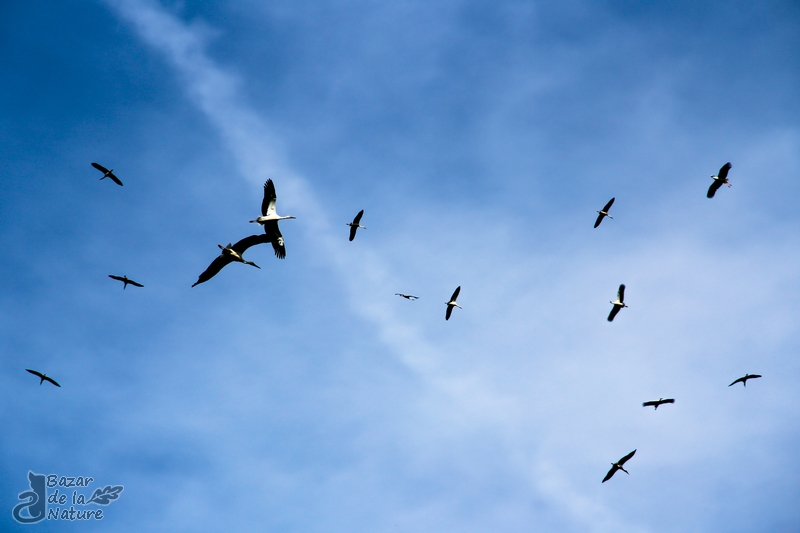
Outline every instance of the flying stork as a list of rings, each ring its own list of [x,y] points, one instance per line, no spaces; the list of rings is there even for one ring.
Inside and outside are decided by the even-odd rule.
[[[629,459],[633,457],[636,452],[636,449],[631,452],[623,457],[616,463],[612,463],[612,468],[608,472],[602,481],[603,483],[610,479],[618,470],[621,470],[627,474],[630,474],[622,467]]]
[[[652,401],[648,401],[643,403],[643,407],[653,406],[655,411],[656,410],[660,405],[669,403],[670,404],[674,403],[676,401],[673,399],[667,399],[659,398],[659,400]]]
[[[609,217],[607,218],[614,219],[609,215],[608,211],[615,201],[615,197],[608,201],[608,202],[601,210],[597,211],[598,216],[594,225],[594,229],[598,227],[602,221],[604,217]]]
[[[608,317],[608,321],[612,322],[619,311],[624,307],[628,307],[624,302],[624,298],[625,284],[620,284],[617,295],[617,300],[609,302],[613,305],[613,307]]]
[[[259,235],[252,235],[245,238],[232,245],[230,243],[224,247],[218,244],[218,247],[222,250],[219,256],[213,260],[209,266],[199,277],[192,287],[207,281],[216,275],[224,267],[232,262],[240,262],[260,269],[260,267],[253,262],[245,260],[241,255],[250,247],[259,244],[273,242],[270,235],[265,234]]]
[[[713,198],[717,190],[724,184],[727,184],[729,188],[731,185],[727,177],[729,171],[732,167],[731,163],[729,162],[720,168],[717,176],[712,175],[711,177],[714,181],[709,188],[707,194],[707,198]]]
[[[99,164],[95,162],[92,162],[91,165],[99,171],[103,172],[103,176],[100,180],[104,179],[108,177],[121,187],[123,184],[117,176],[113,174],[113,169],[110,170]]]
[[[454,307],[458,307],[460,309],[464,309],[456,303],[457,298],[460,292],[461,287],[459,285],[455,290],[451,297],[449,301],[445,303],[447,305],[446,316],[446,320],[449,320],[451,314]]]
[[[130,279],[125,275],[121,277],[114,275],[109,275],[108,277],[115,280],[122,281],[124,284],[123,289],[125,289],[129,283],[130,285],[137,287],[144,287],[143,285],[137,282]]]
[[[276,194],[274,184],[272,179],[268,179],[263,186],[264,193],[261,210],[263,215],[254,220],[250,220],[251,223],[257,223],[263,226],[264,231],[269,237],[269,241],[263,242],[272,242],[273,248],[276,256],[282,260],[286,256],[284,240],[278,226],[278,220],[293,219],[297,217],[291,216],[279,216],[276,211]]]
[[[418,296],[410,295],[400,293],[396,293],[394,294],[402,297],[408,300],[413,301],[419,298]]]
[[[353,241],[356,235],[357,229],[361,228],[362,229],[368,229],[365,227],[360,225],[360,221],[364,213],[363,208],[355,217],[351,223],[347,223],[346,225],[350,226],[350,230],[349,241]]]
[[[761,375],[751,374],[746,374],[746,375],[737,379],[730,384],[729,387],[732,386],[737,383],[741,382],[745,388],[746,386],[746,381],[750,379],[754,379],[763,377]]]
[[[58,387],[61,387],[56,381],[49,377],[47,375],[34,370],[28,369],[26,369],[26,371],[40,378],[40,385],[45,381],[47,381]]]

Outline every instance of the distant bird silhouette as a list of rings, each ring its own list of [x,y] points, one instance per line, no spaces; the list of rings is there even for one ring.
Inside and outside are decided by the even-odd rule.
[[[271,236],[266,233],[261,235],[252,235],[243,239],[232,245],[230,243],[224,247],[218,244],[218,246],[222,251],[220,254],[199,277],[192,287],[207,281],[216,275],[223,267],[232,262],[239,262],[253,266],[260,269],[255,263],[245,260],[241,255],[250,247],[259,244],[267,243],[271,242]]]
[[[604,217],[609,217],[607,218],[614,219],[608,213],[608,211],[613,204],[616,198],[612,198],[599,212],[597,210],[598,216],[594,225],[594,229],[598,227],[602,221]]]
[[[40,378],[40,385],[45,381],[51,382],[54,386],[61,387],[56,381],[49,377],[47,375],[34,370],[28,369],[26,369],[26,371]]]
[[[616,301],[609,302],[613,305],[613,307],[607,319],[610,322],[612,322],[619,311],[623,308],[628,306],[624,303],[624,299],[625,285],[622,283],[619,287]]]
[[[674,403],[676,401],[673,399],[665,399],[661,398],[658,400],[653,401],[649,401],[642,403],[643,407],[653,406],[655,411],[656,410],[660,405],[669,403],[670,404]]]
[[[612,464],[612,468],[608,472],[602,481],[603,483],[610,479],[618,470],[621,470],[627,474],[630,474],[622,467],[629,459],[633,457],[636,452],[636,449],[622,458],[617,462]]]
[[[714,176],[712,175],[711,177],[714,181],[709,188],[707,194],[707,198],[713,198],[717,190],[724,184],[727,184],[729,188],[731,185],[727,177],[729,171],[732,167],[731,163],[729,162],[719,169],[718,175]]]
[[[459,285],[455,290],[450,299],[446,304],[447,305],[446,316],[446,320],[449,320],[453,309],[455,307],[462,309],[456,302],[458,296],[460,292],[461,287]]]
[[[409,295],[400,293],[396,293],[394,294],[404,298],[411,301],[415,300],[419,298],[418,296]]]
[[[113,169],[111,170],[107,169],[98,163],[92,162],[91,165],[95,168],[100,171],[104,174],[100,180],[104,179],[108,177],[121,187],[123,184],[117,176],[113,174]]]
[[[350,226],[350,230],[349,241],[353,241],[356,235],[357,229],[361,228],[362,229],[366,229],[366,227],[360,225],[361,219],[364,213],[364,210],[361,210],[355,217],[351,223],[347,223],[346,225]]]
[[[737,379],[730,384],[729,387],[734,385],[735,384],[741,382],[745,388],[746,386],[746,381],[750,379],[754,379],[763,377],[760,375],[750,374],[746,374],[746,375]]]
[[[110,278],[115,280],[122,281],[124,284],[123,289],[125,289],[129,283],[130,285],[137,287],[144,287],[143,285],[128,278],[125,275],[121,277],[119,276],[113,275],[109,275]]]
[[[276,213],[276,203],[277,199],[274,184],[272,179],[268,179],[263,186],[264,194],[261,207],[262,215],[255,219],[249,221],[252,223],[257,223],[263,226],[264,231],[270,238],[276,257],[284,259],[286,255],[284,240],[278,226],[278,220],[293,219],[297,217],[291,216],[281,216]]]

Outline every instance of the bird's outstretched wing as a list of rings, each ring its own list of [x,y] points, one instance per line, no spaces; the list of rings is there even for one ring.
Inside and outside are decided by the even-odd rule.
[[[56,381],[51,378],[47,376],[45,376],[43,380],[48,381],[54,385],[60,388],[61,386]]]
[[[454,303],[457,299],[459,295],[461,287],[459,285],[455,290],[451,297],[450,301]]]
[[[123,186],[123,183],[121,181],[115,174],[112,173],[107,176],[112,179],[117,185],[122,186]]]
[[[737,379],[730,384],[729,383],[729,387],[735,384],[740,382],[744,383],[745,381],[745,377],[741,377]]]
[[[660,403],[664,404],[668,404],[666,403],[672,404],[676,403],[674,399],[664,399],[660,401],[662,402]]]
[[[454,306],[449,305],[447,306],[446,315],[446,320],[450,320],[449,319],[452,313],[453,307]]]
[[[717,190],[722,186],[723,182],[721,179],[715,179],[711,185],[710,186],[707,193],[707,198],[713,198]]]
[[[108,277],[115,280],[123,282],[125,282],[125,279],[122,277],[114,275],[109,275]]]
[[[614,197],[610,200],[609,200],[607,204],[603,207],[602,211],[607,212],[613,204],[615,200],[615,197]]]
[[[270,240],[264,242],[271,242],[276,256],[280,259],[284,259],[286,256],[285,243],[279,228],[277,219],[266,222],[263,226],[265,235],[269,236]]]
[[[751,379],[760,378],[763,376],[759,375],[750,375],[749,378]]]
[[[655,406],[659,405],[660,402],[658,401],[647,401],[642,404],[643,406],[644,407]]]
[[[349,239],[349,241],[353,241],[356,235],[358,228],[357,226],[350,226]]]
[[[618,469],[619,468],[615,465],[611,467],[611,468],[603,479],[602,482],[603,483],[611,479]]]
[[[728,162],[720,168],[718,175],[721,181],[724,181],[727,177],[729,171],[732,167],[732,166],[730,162]]]
[[[614,305],[608,316],[607,321],[612,322],[618,313],[622,306]]]
[[[636,449],[631,452],[619,460],[617,464],[622,467],[627,461],[633,457],[636,452]]]
[[[618,289],[617,297],[619,302],[624,303],[625,284],[621,284]]]
[[[598,214],[596,221],[594,225],[594,228],[597,228],[600,224],[605,216],[606,215],[600,214]]]
[[[354,218],[352,223],[356,225],[359,225],[362,217],[364,213],[364,210],[361,210]]]
[[[247,249],[255,245],[272,242],[273,236],[266,233],[262,234],[258,234],[249,236],[244,238],[232,245],[232,249],[241,256]]]
[[[37,371],[29,369],[26,369],[26,371],[40,378],[44,378],[44,375],[41,373]]]
[[[104,174],[108,172],[108,169],[101,165],[95,162],[92,162],[91,165],[98,170],[104,173]]]
[[[271,178],[264,183],[264,196],[262,202],[261,210],[263,216],[274,215],[276,212],[276,194],[274,184]]]
[[[191,286],[193,287],[209,280],[221,271],[222,268],[233,261],[232,257],[226,254],[221,254],[215,258],[205,271],[201,273],[197,281]]]
[[[127,283],[137,287],[144,287],[143,285],[135,281],[129,279]]]

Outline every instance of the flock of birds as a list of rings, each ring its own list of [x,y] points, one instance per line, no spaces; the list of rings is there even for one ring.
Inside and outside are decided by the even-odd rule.
[[[285,242],[278,226],[280,220],[295,219],[295,216],[278,216],[276,209],[277,198],[273,180],[268,178],[263,187],[264,193],[261,208],[261,216],[248,222],[260,224],[264,233],[247,236],[235,243],[224,246],[218,244],[221,252],[200,275],[192,287],[210,280],[230,263],[237,262],[259,268],[254,262],[244,259],[243,255],[247,249],[255,245],[270,243],[277,258],[282,259],[286,257]],[[727,176],[732,166],[729,162],[719,169],[718,175],[711,175],[713,181],[707,192],[707,198],[713,198],[722,185],[731,186]],[[625,285],[621,284],[618,289],[616,301],[610,301],[612,308],[607,319],[611,323],[621,310],[628,307],[624,302]],[[620,470],[628,474],[623,465],[634,456],[637,450],[633,450],[613,464],[601,482],[604,483],[613,477],[616,472]],[[354,241],[358,229],[367,229],[360,224],[365,210],[360,210],[351,222],[345,224],[350,227],[349,241]],[[445,320],[449,320],[455,307],[462,308],[457,301],[462,286],[458,286],[446,304]],[[100,181],[108,177],[119,186],[123,186],[121,180],[109,169],[93,161],[92,166],[104,174]],[[613,219],[608,212],[616,200],[612,197],[598,213],[594,227],[599,227],[605,217]],[[109,275],[111,279],[122,282],[124,290],[129,285],[140,288],[145,286],[125,276]],[[661,398],[644,402],[643,407],[653,407],[656,411],[659,406],[676,402],[671,398]],[[30,373],[40,378],[40,386],[45,380],[57,387],[62,387],[54,379],[36,370],[26,369]],[[731,382],[729,387],[741,382],[745,388],[748,380],[763,377],[757,374],[747,374]],[[401,293],[394,294],[410,301],[418,300],[418,296]]]

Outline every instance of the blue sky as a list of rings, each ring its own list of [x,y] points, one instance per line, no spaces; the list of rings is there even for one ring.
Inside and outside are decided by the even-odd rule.
[[[795,2],[582,2],[377,1],[171,2],[113,1],[0,3],[0,144],[2,273],[0,495],[2,531],[48,531],[591,532],[798,531],[800,416],[798,310],[800,306],[800,102],[800,9]],[[78,476],[126,486],[101,523],[18,525],[10,515],[30,471]],[[281,223],[288,258],[275,260],[269,245],[247,251],[262,270],[232,264],[206,284],[190,287],[223,245],[253,233],[265,179],[276,181],[279,213],[298,217]],[[706,200],[710,177],[728,160],[733,186]],[[626,283],[628,307],[609,325],[606,318],[619,283]],[[636,448],[628,471],[600,484],[610,462]],[[614,195],[613,219],[593,230],[595,211]],[[98,179],[92,160],[115,169],[125,187]],[[345,224],[362,208],[366,227],[351,244]],[[444,322],[444,303],[458,284],[462,309]],[[24,368],[47,371],[63,388],[39,386]],[[125,274],[146,286],[124,291],[106,275]],[[747,372],[765,375],[745,388],[726,385]],[[677,401],[654,412],[640,402],[664,396]],[[402,301],[395,292],[418,294],[417,302]]]

